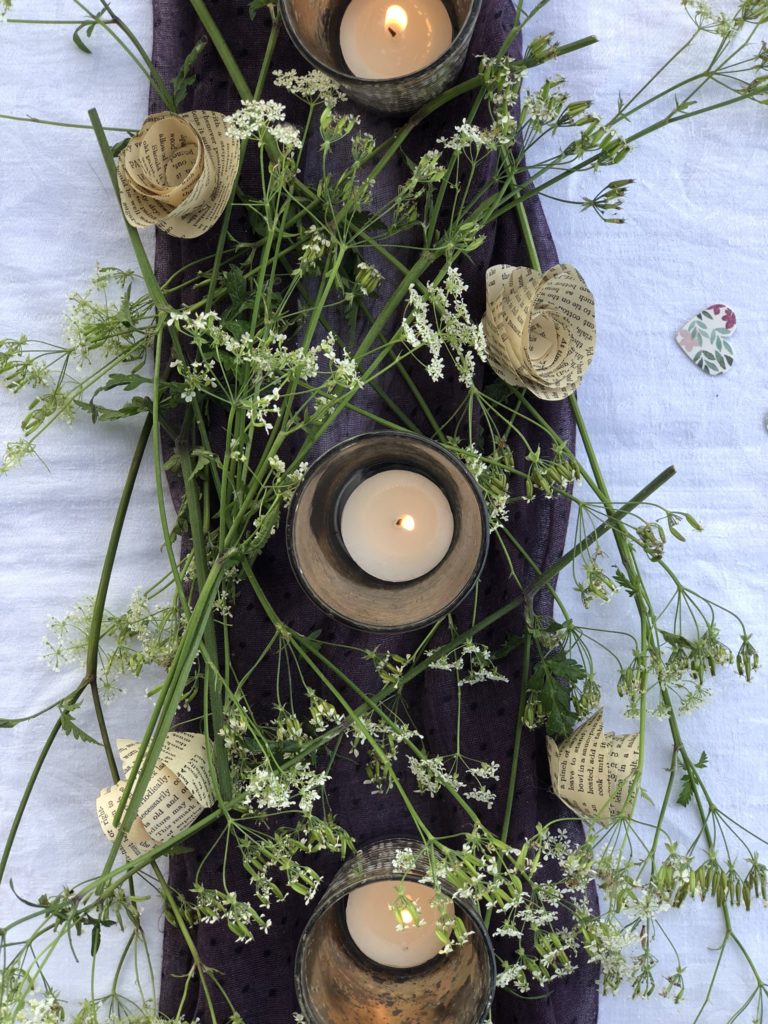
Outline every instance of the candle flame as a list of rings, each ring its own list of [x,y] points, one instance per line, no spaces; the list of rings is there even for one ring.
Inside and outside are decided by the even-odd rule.
[[[414,517],[408,514],[401,516],[396,520],[396,525],[401,528],[410,532],[414,530],[416,525]]]
[[[385,16],[385,26],[392,36],[402,32],[406,29],[408,22],[408,18],[407,13],[402,6],[395,4],[387,8]]]
[[[409,910],[404,908],[400,911],[400,915],[401,924],[406,927],[412,925],[415,919],[413,914]]]

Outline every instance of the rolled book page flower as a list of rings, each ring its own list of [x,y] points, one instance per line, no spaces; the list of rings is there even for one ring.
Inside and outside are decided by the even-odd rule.
[[[168,732],[139,808],[138,814],[122,843],[122,848],[127,857],[133,858],[180,833],[190,826],[205,808],[214,803],[214,797],[205,746],[205,737],[198,733]],[[102,829],[109,840],[114,840],[117,833],[113,825],[114,815],[126,784],[122,781],[101,791],[96,801],[97,815]],[[136,761],[140,745],[134,740],[118,739],[117,746],[124,774],[128,775]]]
[[[603,711],[599,710],[558,746],[551,737],[547,737],[547,750],[553,790],[560,800],[579,816],[607,821],[621,813],[627,800],[628,791],[639,764],[639,733],[617,734],[603,732]]]
[[[594,298],[578,271],[568,264],[558,264],[542,274],[529,268],[496,265],[489,268],[486,275],[487,303],[483,324],[488,346],[488,359],[495,372],[511,385],[528,389],[537,397],[547,400],[561,400],[576,390],[592,360],[595,348],[595,327]]]
[[[127,221],[136,228],[155,226],[175,237],[194,238],[206,232],[222,215],[238,174],[240,143],[225,133],[224,116],[216,111],[198,110],[183,114],[159,113],[147,118],[136,136],[131,139],[119,155],[117,172],[121,204]]]

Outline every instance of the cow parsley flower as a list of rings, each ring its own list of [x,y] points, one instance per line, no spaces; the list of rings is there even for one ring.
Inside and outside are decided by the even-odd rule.
[[[346,95],[334,80],[318,70],[312,70],[304,74],[299,74],[295,69],[281,70],[273,70],[273,78],[276,85],[308,103],[323,102],[328,108],[333,108],[338,102],[346,100]]]
[[[227,135],[241,141],[261,136],[265,133],[269,135],[286,150],[298,149],[301,145],[301,135],[297,127],[285,123],[286,110],[284,105],[272,100],[243,100],[240,109],[224,118]]]

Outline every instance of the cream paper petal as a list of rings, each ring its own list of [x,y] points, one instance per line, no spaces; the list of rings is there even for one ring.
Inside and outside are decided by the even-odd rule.
[[[488,269],[486,276],[487,306],[484,327],[489,349],[489,361],[498,374],[514,385],[524,384],[528,362],[525,341],[528,333],[530,316],[536,291],[538,276],[531,268],[497,265]],[[506,297],[511,292],[526,298],[512,311]]]
[[[118,183],[121,202],[126,220],[135,227],[156,226],[175,237],[194,238],[210,229],[224,211],[239,170],[240,143],[226,134],[224,116],[217,111],[194,111],[180,115],[161,113],[147,118],[137,136],[129,142],[118,158]]]
[[[139,807],[138,818],[154,841],[159,843],[172,838],[190,826],[200,815],[201,807],[175,773],[163,765],[158,765],[152,775]]]
[[[187,828],[197,819],[202,809],[213,803],[214,797],[207,760],[204,735],[197,733],[185,733],[172,731],[167,736],[161,748],[160,755],[140,804],[137,816],[122,846],[127,856],[134,857],[160,843],[172,838]],[[110,823],[126,783],[122,781],[102,792],[97,800],[97,812],[102,829],[108,837],[114,839],[116,832]],[[122,738],[117,740],[118,751],[124,774],[129,774],[136,762],[140,748],[139,742]]]
[[[110,841],[114,841],[118,833],[111,823],[125,787],[125,783],[121,781],[114,785],[101,791],[96,801],[96,809],[98,820],[103,832]],[[132,859],[152,849],[156,844],[143,826],[141,820],[136,818],[121,844],[121,848],[127,857]]]
[[[178,776],[202,808],[211,806],[215,799],[212,787],[207,755],[205,737],[199,733],[173,731],[168,733],[162,747],[159,759]]]
[[[202,172],[205,156],[201,140],[196,131],[180,117],[168,116],[154,119],[123,151],[126,171],[137,191],[150,197],[155,197],[176,207],[188,196]]]
[[[196,130],[201,139],[205,153],[205,166],[210,169],[210,190],[202,203],[193,210],[188,208],[188,200],[183,211],[179,208],[157,224],[160,228],[177,237],[193,238],[202,234],[212,226],[223,213],[238,174],[240,155],[240,142],[226,134],[224,115],[214,111],[193,111],[183,116]]]
[[[547,751],[553,790],[560,800],[579,816],[607,821],[622,812],[627,796],[627,788],[636,773],[639,762],[639,733],[621,735],[603,732],[603,713],[602,709],[576,729],[570,737],[559,745],[547,736]]]
[[[502,265],[489,268],[486,278],[487,304],[484,326],[488,343],[489,361],[496,373],[510,383],[528,388],[535,395],[546,400],[559,400],[575,391],[591,361],[595,345],[594,300],[579,272],[569,265],[561,263],[542,274],[529,268],[518,268]]]
[[[177,115],[153,115],[146,120],[140,131],[120,153],[118,165],[120,172],[121,199],[128,219],[135,213],[141,214],[142,199],[157,200],[171,207],[177,206],[188,196],[202,172],[204,159],[202,143],[195,129]]]

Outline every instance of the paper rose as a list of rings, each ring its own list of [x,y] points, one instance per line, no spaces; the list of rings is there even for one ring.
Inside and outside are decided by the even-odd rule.
[[[546,740],[548,757],[553,790],[560,800],[579,816],[607,821],[621,813],[627,800],[628,790],[639,764],[640,738],[638,733],[618,734],[603,731],[603,713],[602,708],[581,725],[558,746],[550,736]]]
[[[135,857],[183,831],[198,818],[202,810],[214,802],[204,737],[201,733],[168,732],[139,808],[138,814],[122,844],[123,852],[130,858]],[[121,781],[101,791],[96,802],[97,813],[102,830],[110,840],[114,840],[117,834],[112,822],[125,786],[125,782]],[[130,773],[139,751],[139,744],[133,740],[117,739],[117,746],[124,774]]]
[[[238,173],[240,150],[239,142],[225,133],[224,115],[214,111],[198,110],[183,114],[160,113],[148,117],[137,134],[119,154],[117,171],[121,204],[127,221],[137,228],[155,225],[174,237],[194,238],[208,230],[222,215]]]
[[[488,344],[489,362],[497,374],[511,385],[528,389],[539,398],[552,401],[565,398],[576,390],[592,360],[595,347],[595,321],[593,296],[578,272],[571,265],[559,264],[542,274],[529,268],[498,265],[489,268],[486,275],[487,303],[483,325]]]

